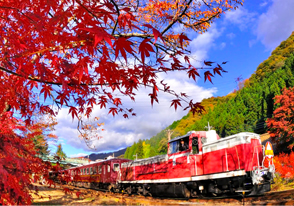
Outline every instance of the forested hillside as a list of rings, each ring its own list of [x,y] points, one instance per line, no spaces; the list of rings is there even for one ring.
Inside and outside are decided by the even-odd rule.
[[[277,95],[281,94],[281,89],[294,86],[294,33],[287,40],[282,42],[272,53],[270,57],[259,65],[255,73],[248,79],[239,84],[239,89],[223,97],[211,98],[203,100],[202,103],[206,110],[205,114],[193,116],[190,112],[180,120],[174,122],[167,128],[148,140],[141,140],[126,149],[125,158],[134,159],[136,153],[138,158],[143,158],[166,153],[167,147],[167,129],[172,131],[172,137],[184,134],[192,130],[203,130],[208,122],[212,125],[219,135],[223,137],[236,133],[245,131],[259,133],[265,133],[267,130],[265,122],[267,118],[271,117],[275,108],[273,97]]]

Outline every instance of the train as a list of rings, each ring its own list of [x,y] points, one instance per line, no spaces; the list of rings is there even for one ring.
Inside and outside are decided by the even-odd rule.
[[[140,194],[145,196],[178,197],[191,198],[189,197],[209,196],[236,195],[241,194],[246,196],[255,195],[261,195],[271,190],[275,169],[271,161],[267,161],[264,152],[264,147],[261,143],[260,137],[257,133],[243,132],[222,138],[221,139],[214,129],[208,131],[190,131],[185,135],[177,137],[168,141],[168,152],[164,155],[160,155],[144,159],[131,160],[112,157],[104,160],[64,170],[62,174],[67,176],[70,184],[81,187],[97,189],[103,189],[114,192],[124,192],[130,194]],[[265,167],[265,160],[269,163]]]

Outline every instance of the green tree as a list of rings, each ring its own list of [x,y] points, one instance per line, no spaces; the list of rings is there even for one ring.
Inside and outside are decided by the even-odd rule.
[[[140,159],[144,157],[143,148],[143,141],[140,139],[137,144],[137,147],[135,153],[137,155],[137,159],[138,158]]]
[[[168,139],[167,138],[163,138],[159,143],[158,152],[160,154],[166,154],[167,153],[168,143]]]
[[[130,146],[129,148],[128,146],[124,154],[124,158],[127,158],[128,160],[129,150]]]
[[[134,159],[134,157],[137,147],[137,143],[135,143],[130,147],[127,159]]]
[[[42,156],[47,156],[49,155],[48,144],[46,140],[43,135],[38,135],[33,138],[33,141],[38,154]]]
[[[144,140],[142,144],[143,146],[143,158],[147,158],[150,157],[150,153],[151,145],[150,144],[146,144],[146,143]]]

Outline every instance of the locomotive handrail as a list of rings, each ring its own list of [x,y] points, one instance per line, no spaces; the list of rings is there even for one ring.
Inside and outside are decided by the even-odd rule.
[[[227,153],[227,148],[225,149],[226,163],[227,171],[230,171],[228,170],[228,166]]]
[[[198,157],[194,156],[195,170],[196,175],[198,175],[197,166],[197,158]]]
[[[240,164],[239,157],[236,145],[235,148],[237,155],[238,161],[239,171],[240,169]]]
[[[252,168],[253,166],[253,162],[255,151],[256,148],[260,147],[264,148],[264,146],[262,145],[258,145],[260,146],[256,146],[255,145],[253,154],[252,159]],[[257,163],[258,165],[256,166],[260,167],[259,158],[258,151],[256,152],[257,156]],[[262,168],[263,166],[263,161],[262,163]]]

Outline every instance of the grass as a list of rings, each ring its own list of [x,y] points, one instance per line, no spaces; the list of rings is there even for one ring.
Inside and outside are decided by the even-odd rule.
[[[285,190],[294,189],[294,180],[292,179],[285,179],[281,177],[278,173],[275,174],[274,183],[271,187],[272,191],[280,191]]]

